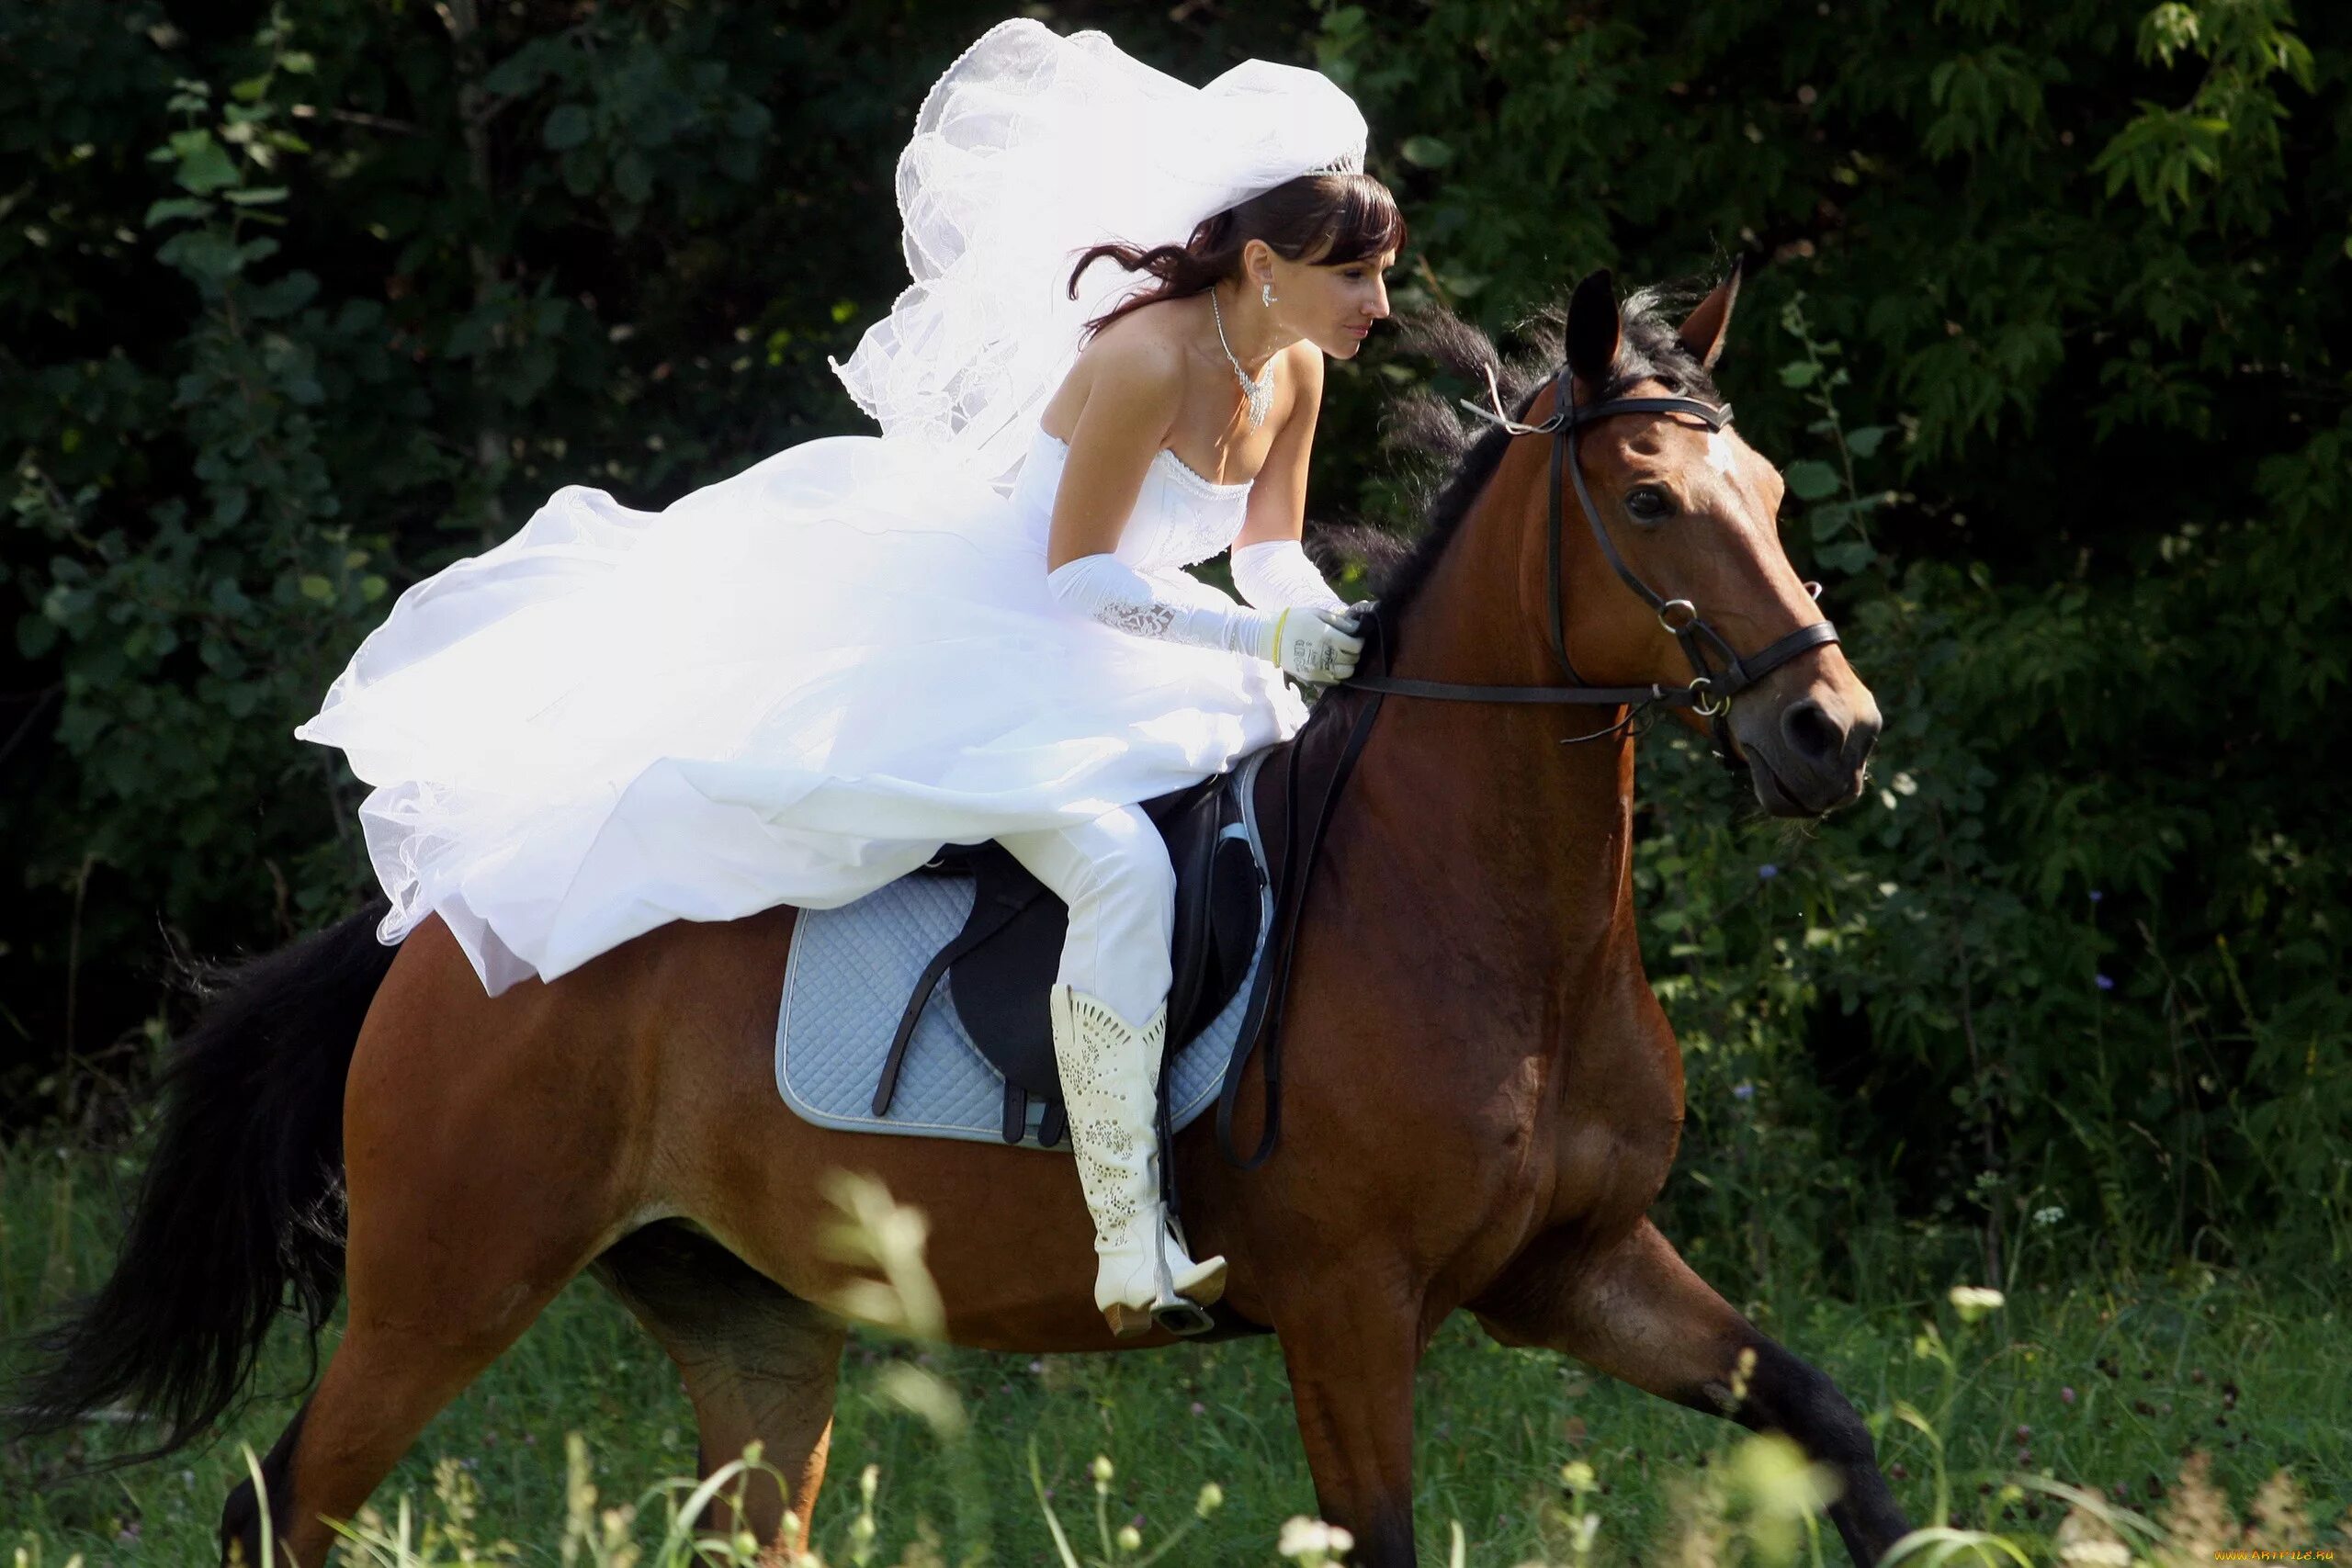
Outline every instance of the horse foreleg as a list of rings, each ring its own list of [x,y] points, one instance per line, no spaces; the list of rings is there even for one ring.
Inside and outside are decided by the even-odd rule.
[[[1871,1568],[1908,1529],[1878,1465],[1870,1434],[1854,1409],[1826,1375],[1763,1335],[1694,1273],[1652,1224],[1645,1219],[1620,1241],[1596,1252],[1563,1231],[1537,1239],[1471,1307],[1488,1334],[1506,1344],[1555,1348],[1633,1386],[1754,1429],[1782,1433],[1837,1476],[1841,1494],[1828,1511],[1856,1564]]]
[[[808,1551],[815,1505],[826,1465],[845,1326],[841,1320],[785,1292],[712,1241],[675,1222],[650,1226],[622,1240],[597,1260],[595,1270],[676,1363],[696,1414],[704,1475],[742,1455],[747,1443],[762,1444],[762,1461],[784,1478],[785,1486],[761,1472],[744,1477],[740,1517],[720,1499],[720,1513],[706,1525],[748,1529],[761,1541],[798,1553]],[[787,1510],[797,1517],[797,1529],[788,1540],[779,1540]]]
[[[1347,1529],[1355,1539],[1351,1562],[1367,1568],[1408,1568],[1417,1561],[1412,1509],[1413,1385],[1426,1337],[1415,1309],[1380,1299],[1382,1292],[1365,1290],[1361,1272],[1293,1291],[1306,1281],[1285,1281],[1285,1298],[1270,1302],[1271,1316],[1284,1355],[1299,1427],[1323,1520]]]

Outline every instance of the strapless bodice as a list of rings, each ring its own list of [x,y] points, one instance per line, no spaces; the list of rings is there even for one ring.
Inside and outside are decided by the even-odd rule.
[[[1187,567],[1212,558],[1228,548],[1243,525],[1250,484],[1218,484],[1200,475],[1165,447],[1156,454],[1114,554],[1140,571]],[[1040,429],[1035,434],[1013,490],[1012,502],[1040,540],[1045,535],[1069,451],[1067,444]]]

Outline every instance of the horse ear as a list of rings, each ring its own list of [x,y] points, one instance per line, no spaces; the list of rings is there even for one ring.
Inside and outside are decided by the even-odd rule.
[[[1677,333],[1680,343],[1704,369],[1713,369],[1725,341],[1740,282],[1740,270],[1736,266],[1683,322]]]
[[[1619,353],[1621,331],[1620,310],[1610,269],[1602,268],[1589,274],[1577,285],[1570,301],[1565,335],[1568,367],[1577,378],[1596,388],[1609,380]]]

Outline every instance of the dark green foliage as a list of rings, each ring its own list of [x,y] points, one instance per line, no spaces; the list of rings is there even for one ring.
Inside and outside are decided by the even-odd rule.
[[[1715,1272],[1763,1284],[1876,1213],[1940,1215],[1953,1229],[1952,1269],[2007,1272],[2045,1247],[2081,1260],[2086,1235],[2124,1266],[2236,1256],[2267,1236],[2314,1267],[2342,1269],[2352,1251],[2352,1011],[2343,996],[2346,731],[2335,716],[2352,646],[2352,441],[2343,280],[2352,196],[2344,13],[2266,1],[2191,5],[1612,4],[1602,20],[1519,4],[1443,6],[1410,18],[1351,6],[1323,18],[1322,62],[1349,75],[1386,141],[1426,258],[1425,290],[1500,319],[1602,263],[1634,279],[1698,269],[1726,250],[1758,259],[1720,377],[1750,438],[1786,468],[1788,532],[1889,714],[1872,800],[1815,833],[1729,826],[1725,788],[1684,742],[1647,749],[1648,843],[1639,871],[1653,967],[1691,1055],[1692,1139],[1669,1207]]]
[[[1804,834],[1743,823],[1730,785],[1664,729],[1646,747],[1641,895],[1653,969],[1690,1051],[1691,1139],[1665,1216],[1713,1274],[1761,1289],[1829,1248],[1835,1277],[1878,1269],[1855,1222],[1894,1213],[1942,1226],[1959,1271],[2039,1269],[2096,1246],[2129,1268],[2275,1247],[2341,1270],[2352,1250],[2352,1011],[2339,985],[2351,843],[2341,705],[2352,646],[2352,408],[2345,365],[2352,14],[2271,0],[2114,6],[2086,0],[1446,0],[1375,7],[1048,7],[1197,81],[1245,53],[1317,61],[1358,93],[1416,231],[1399,290],[1503,325],[1600,264],[1635,282],[1752,263],[1722,379],[1746,434],[1788,473],[1788,533],[1890,719],[1871,801]],[[14,516],[0,559],[20,666],[0,687],[0,832],[26,874],[0,920],[0,1094],[25,1116],[90,1114],[100,1086],[140,1075],[167,937],[209,951],[267,947],[354,908],[368,886],[340,761],[288,737],[392,594],[514,528],[559,483],[586,481],[652,505],[789,443],[860,425],[826,368],[900,287],[890,166],[923,87],[1001,8],[895,0],[753,6],[322,0],[281,11],[127,0],[0,0],[0,433]],[[1385,400],[1434,371],[1379,355],[1333,375],[1312,510],[1398,521],[1415,488],[1374,441]]]

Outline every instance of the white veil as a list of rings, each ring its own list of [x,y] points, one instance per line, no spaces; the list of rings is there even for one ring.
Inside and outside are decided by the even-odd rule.
[[[1145,246],[1182,243],[1201,220],[1304,173],[1362,169],[1367,128],[1348,95],[1317,72],[1251,60],[1198,90],[1125,55],[1100,31],[1060,37],[1038,21],[1015,18],[989,29],[949,68],[927,96],[896,173],[906,258],[914,281],[836,372],[886,434],[935,448],[972,476],[1003,488],[1016,476],[1039,412],[1076,356],[1082,324],[1149,280],[1106,262],[1091,268],[1071,300],[1067,279],[1079,252],[1112,240]]]

